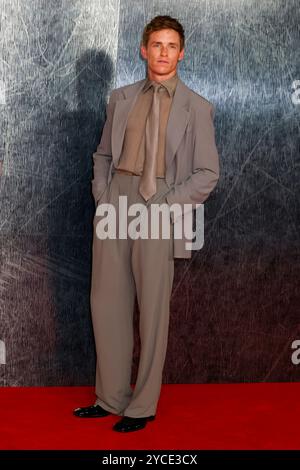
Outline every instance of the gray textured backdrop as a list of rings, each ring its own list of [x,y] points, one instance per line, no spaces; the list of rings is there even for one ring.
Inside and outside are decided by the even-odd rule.
[[[1,115],[0,156],[2,172],[0,179],[1,205],[0,236],[1,244],[0,385],[75,385],[93,383],[95,362],[89,305],[93,204],[90,185],[92,174],[92,154],[99,141],[104,120],[105,103],[111,89],[144,78],[146,69],[139,53],[139,42],[144,24],[157,14],[170,14],[182,21],[186,34],[186,51],[177,73],[187,85],[214,103],[216,136],[221,162],[221,177],[217,187],[205,205],[205,246],[189,260],[176,260],[168,349],[163,382],[227,382],[300,380],[300,365],[291,363],[292,341],[300,338],[299,299],[299,104],[292,100],[293,82],[300,79],[299,40],[300,13],[297,0],[247,0],[133,1],[1,0],[0,83],[0,111]],[[137,332],[138,313],[135,309],[136,345],[134,356],[133,381],[137,370],[139,347]]]

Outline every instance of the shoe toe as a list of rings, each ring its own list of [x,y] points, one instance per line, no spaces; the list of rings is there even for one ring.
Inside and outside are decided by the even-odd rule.
[[[120,432],[131,432],[139,430],[145,428],[147,421],[151,421],[155,419],[155,416],[136,418],[124,416],[124,417],[113,426],[113,430]]]
[[[77,408],[73,410],[73,415],[77,417],[84,418],[91,418],[104,417],[110,414],[111,413],[105,410],[99,405],[92,405],[92,406]]]

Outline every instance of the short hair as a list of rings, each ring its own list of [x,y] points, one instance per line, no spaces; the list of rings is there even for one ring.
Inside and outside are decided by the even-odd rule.
[[[168,15],[159,15],[155,17],[145,26],[143,31],[141,44],[146,47],[147,47],[150,36],[152,32],[157,31],[164,29],[172,29],[178,32],[180,37],[180,52],[184,48],[185,42],[185,38],[184,29],[180,22],[176,19]]]

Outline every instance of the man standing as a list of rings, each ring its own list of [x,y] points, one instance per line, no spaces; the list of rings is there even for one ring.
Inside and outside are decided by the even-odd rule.
[[[112,91],[106,111],[107,115],[100,142],[94,155],[94,176],[92,187],[97,209],[104,203],[114,204],[117,215],[120,207],[120,196],[127,196],[127,206],[138,203],[149,210],[153,204],[166,203],[170,206],[174,203],[181,205],[203,203],[217,184],[219,176],[219,160],[215,140],[213,120],[214,109],[211,103],[185,85],[177,74],[177,65],[184,55],[184,31],[182,25],[175,19],[169,16],[156,16],[144,28],[141,49],[142,56],[147,62],[147,78]],[[163,239],[160,232],[158,238],[115,238],[99,239],[95,233],[99,218],[98,209],[94,219],[91,301],[91,307],[97,357],[96,380],[96,401],[94,405],[73,410],[76,417],[103,417],[112,413],[123,417],[113,427],[114,431],[125,432],[134,431],[144,428],[149,421],[154,419],[161,389],[162,375],[167,346],[169,322],[169,308],[174,272],[174,258],[191,258],[191,252],[185,249],[184,239],[174,239],[174,225],[177,221],[173,214],[168,218],[172,237]],[[139,322],[141,349],[137,379],[133,391],[130,386],[133,346],[133,315],[135,295],[138,301],[140,315]]]

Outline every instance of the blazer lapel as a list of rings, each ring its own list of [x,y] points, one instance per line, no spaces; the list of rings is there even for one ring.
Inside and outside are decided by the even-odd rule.
[[[189,90],[179,77],[173,98],[167,125],[166,132],[166,168],[169,168],[176,153],[178,147],[183,136],[188,122],[190,118],[189,103]]]
[[[174,157],[177,149],[183,136],[190,117],[190,112],[188,108],[189,88],[178,78],[176,89],[174,94],[167,125],[166,134],[166,167],[168,168]],[[126,98],[116,101],[112,126],[112,153],[114,166],[118,165],[119,160],[122,149],[125,132],[129,114],[135,103],[138,96],[141,91],[146,79],[144,79],[134,84],[136,85],[122,91]]]

